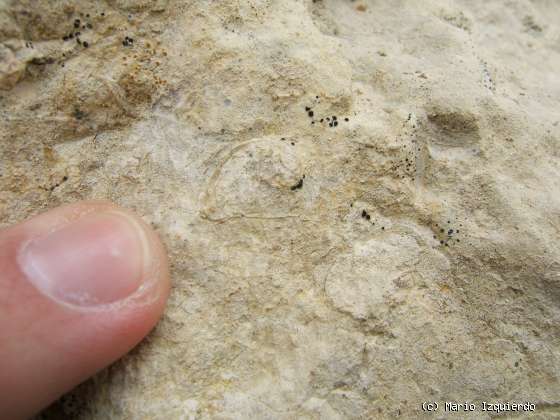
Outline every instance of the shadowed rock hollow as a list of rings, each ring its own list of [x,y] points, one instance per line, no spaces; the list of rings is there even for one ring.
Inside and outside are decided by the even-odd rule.
[[[8,225],[49,208],[80,199],[103,198],[134,209],[157,229],[169,249],[174,286],[166,313],[156,330],[131,354],[76,389],[44,413],[42,418],[261,419],[434,418],[420,409],[422,401],[532,401],[537,407],[527,418],[560,419],[560,145],[560,5],[553,1],[375,1],[371,0],[133,1],[11,1],[0,4],[0,225]],[[478,411],[477,418],[488,418],[495,413]]]

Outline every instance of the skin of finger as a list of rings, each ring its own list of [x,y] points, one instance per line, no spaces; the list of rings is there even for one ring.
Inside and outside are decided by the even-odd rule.
[[[147,232],[153,258],[157,260],[157,279],[145,304],[137,302],[104,311],[79,311],[52,301],[38,291],[26,280],[17,263],[17,254],[22,244],[31,238],[47,233],[55,227],[68,223],[88,213],[116,210],[126,212],[110,203],[102,201],[88,201],[61,207],[17,225],[0,231],[0,327],[0,412],[8,418],[25,418],[35,413],[75,386],[117,359],[134,347],[154,326],[162,314],[170,289],[167,258],[164,247],[155,232],[139,219]]]

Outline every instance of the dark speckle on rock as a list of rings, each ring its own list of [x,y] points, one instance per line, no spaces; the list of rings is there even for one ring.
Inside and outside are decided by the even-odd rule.
[[[290,189],[293,191],[300,189],[303,187],[303,178],[306,176],[304,175],[298,182],[297,184],[293,185]]]

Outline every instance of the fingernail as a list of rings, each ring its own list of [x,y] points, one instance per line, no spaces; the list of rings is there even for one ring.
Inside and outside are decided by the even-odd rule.
[[[74,305],[87,307],[113,303],[124,299],[134,293],[142,285],[147,248],[145,231],[132,217],[119,212],[106,212],[89,214],[47,235],[34,239],[27,243],[20,253],[19,262],[22,270],[32,284],[44,294],[54,300]]]

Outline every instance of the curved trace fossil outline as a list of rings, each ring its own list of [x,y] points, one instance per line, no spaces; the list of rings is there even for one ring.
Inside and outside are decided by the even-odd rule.
[[[251,144],[266,141],[273,141],[268,136],[244,141],[232,147],[225,146],[216,152],[209,158],[205,160],[205,164],[214,159],[219,157],[225,151],[229,149],[225,156],[210,177],[205,189],[201,194],[201,206],[199,213],[201,218],[207,220],[214,222],[223,222],[234,219],[243,219],[241,218],[253,219],[274,220],[290,218],[300,218],[300,215],[286,214],[288,215],[272,215],[254,214],[243,214],[237,213],[227,217],[215,218],[211,217],[210,214],[212,208],[210,200],[215,197],[215,189],[223,168],[235,155],[239,151]]]

